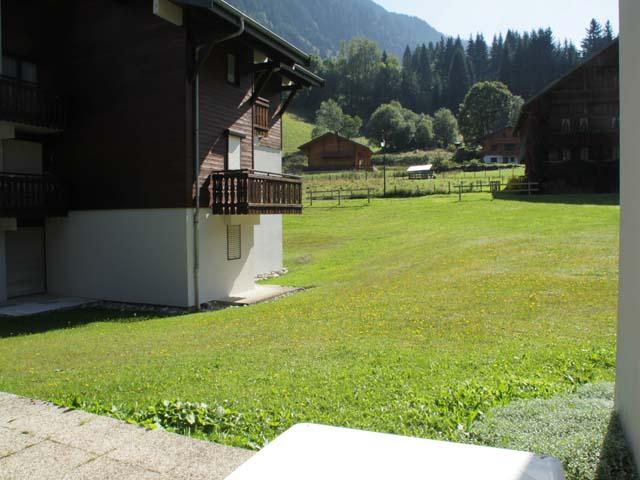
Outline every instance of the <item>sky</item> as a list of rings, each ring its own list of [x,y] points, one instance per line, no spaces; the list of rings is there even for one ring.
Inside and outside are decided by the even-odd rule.
[[[416,16],[425,20],[436,29],[444,34],[468,38],[470,34],[482,33],[489,42],[495,33],[505,33],[509,28],[521,31],[529,31],[534,28],[551,27],[558,40],[570,39],[579,46],[591,18],[595,18],[603,24],[606,20],[610,20],[617,35],[619,22],[618,15],[618,0],[537,0],[533,1],[513,0],[373,0],[390,11]]]

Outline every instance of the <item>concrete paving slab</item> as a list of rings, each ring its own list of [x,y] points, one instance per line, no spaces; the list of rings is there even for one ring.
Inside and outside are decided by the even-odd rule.
[[[44,294],[46,295],[38,295],[19,297],[0,304],[0,316],[16,317],[34,315],[58,310],[71,309],[95,302],[95,300],[75,297],[63,297]]]
[[[30,432],[42,436],[49,437],[55,434],[69,430],[71,428],[77,427],[91,420],[92,418],[91,414],[75,410],[67,410],[55,407],[50,410],[45,409],[33,414],[26,413],[6,423],[5,426],[15,430]]]
[[[27,416],[35,416],[40,414],[49,410],[49,406],[44,403],[18,397],[12,398],[5,398],[3,403],[0,406],[0,426],[7,426],[12,422],[20,418]]]
[[[236,453],[233,448],[215,444],[159,430],[154,430],[107,454],[109,458],[161,473],[175,472],[179,471],[186,472],[190,469],[186,468],[195,463],[201,463],[210,470],[209,480],[223,479],[228,473],[220,476],[215,476],[212,471],[219,470],[225,472],[235,469],[254,452],[247,452],[246,455]],[[180,478],[176,472],[174,478]]]
[[[125,423],[109,417],[101,417],[92,415],[85,421],[75,425],[71,425],[66,429],[58,429],[49,437],[53,440],[100,455],[107,453],[133,441],[137,440],[148,432],[147,430],[138,426]]]
[[[79,466],[64,476],[64,480],[169,480],[169,477],[137,467],[119,462],[108,458],[100,457]]]
[[[122,479],[175,480],[192,479],[222,480],[255,452],[220,445],[158,430],[151,431],[107,417],[103,417],[80,411],[62,409],[52,404],[7,394],[0,393],[0,480],[21,480],[42,479],[49,480]]]
[[[63,478],[78,466],[96,457],[91,454],[82,450],[46,440],[35,445],[22,450],[17,453],[0,459],[0,471],[3,479],[22,480],[22,479],[59,480]]]
[[[0,459],[7,456],[14,454],[24,449],[32,446],[43,441],[43,438],[28,432],[22,432],[0,427]]]
[[[221,299],[220,302],[240,306],[252,305],[274,299],[300,290],[299,288],[274,285],[256,285],[253,289],[235,294],[233,296]]]
[[[221,446],[215,450],[209,449],[201,449],[198,453],[200,461],[193,461],[180,465],[168,473],[169,477],[193,480],[207,480],[224,479],[229,475],[237,468],[254,455],[256,452],[236,448]]]

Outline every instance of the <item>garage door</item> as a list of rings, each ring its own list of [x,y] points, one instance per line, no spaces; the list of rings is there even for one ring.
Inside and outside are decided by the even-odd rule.
[[[45,264],[44,241],[44,227],[24,227],[17,230],[6,232],[7,290],[8,297],[43,293],[45,289]]]

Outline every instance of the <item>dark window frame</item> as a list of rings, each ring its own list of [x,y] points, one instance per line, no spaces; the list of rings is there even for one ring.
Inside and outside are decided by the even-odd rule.
[[[225,61],[225,80],[228,84],[236,87],[240,85],[240,79],[239,56],[237,53],[229,51],[230,52],[226,52]],[[229,78],[230,76],[230,60],[232,57],[234,60],[234,69],[233,73],[234,79],[232,82]]]
[[[0,61],[4,62],[5,57],[12,60],[16,63],[16,76],[10,76],[5,73],[3,68],[1,77],[4,78],[19,82],[22,82],[31,85],[38,85],[40,81],[40,69],[39,64],[31,59],[26,58],[14,55],[10,53],[3,53],[0,57]],[[32,65],[35,67],[36,81],[26,80],[23,77],[23,64],[27,63]]]

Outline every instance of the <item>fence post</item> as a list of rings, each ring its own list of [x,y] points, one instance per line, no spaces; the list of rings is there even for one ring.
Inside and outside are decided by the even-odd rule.
[[[531,182],[529,182],[527,183],[528,187],[528,194],[530,197],[531,193]]]
[[[309,196],[310,206],[314,205],[313,204],[313,190],[310,190],[309,192]]]
[[[451,182],[449,179],[448,184],[448,193],[450,196],[451,192]]]
[[[341,188],[339,188],[338,191],[338,205],[341,205]]]
[[[458,186],[459,200],[461,203],[462,193],[462,182],[460,182]]]
[[[367,196],[368,204],[370,204],[371,197],[370,194],[370,188],[367,188]]]

